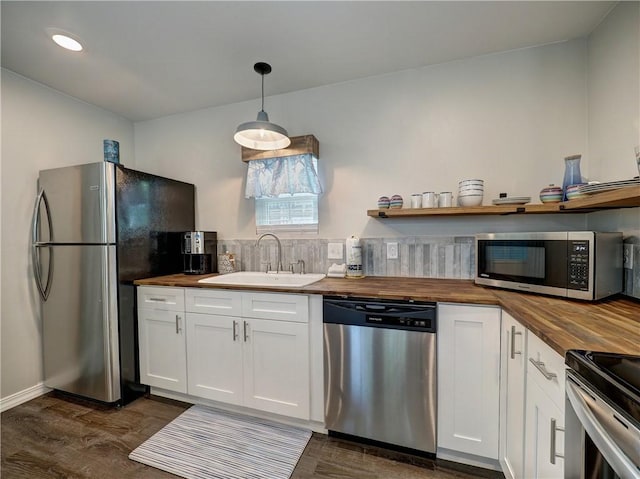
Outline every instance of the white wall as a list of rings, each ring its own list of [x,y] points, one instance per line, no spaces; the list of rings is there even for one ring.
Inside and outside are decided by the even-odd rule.
[[[410,234],[472,234],[479,231],[509,229],[563,229],[584,226],[584,215],[513,218],[495,217],[492,221],[464,218],[380,221],[366,217],[366,209],[375,208],[378,196],[399,193],[407,200],[412,192],[455,190],[460,179],[481,178],[485,180],[485,205],[500,193],[537,198],[540,189],[551,183],[562,184],[565,156],[586,151],[586,43],[583,39],[421,68],[267,98],[264,106],[273,121],[286,127],[292,136],[312,133],[320,140],[320,168],[326,190],[320,201],[320,238],[344,237],[354,233],[364,236],[400,236]],[[255,238],[253,202],[243,197],[246,166],[240,161],[240,147],[231,140],[237,124],[254,118],[260,104],[257,100],[135,124],[136,158],[139,168],[196,183],[198,192],[197,227],[216,230],[222,238]],[[588,175],[589,163],[583,163],[583,174]]]
[[[39,302],[32,278],[30,258],[30,227],[39,170],[48,168],[100,161],[103,157],[103,138],[119,139],[122,162],[133,167],[133,124],[115,115],[67,96],[19,76],[2,68],[1,86],[2,102],[2,155],[1,200],[2,210],[1,245],[1,374],[0,397],[4,398],[42,382],[41,321],[39,314]]]
[[[593,170],[594,178],[601,181],[611,181],[631,178],[639,174],[635,164],[634,147],[640,144],[640,2],[620,2],[589,37],[588,80],[589,154],[595,166]],[[618,210],[614,212],[598,212],[589,216],[589,227],[594,229],[623,231],[628,240],[640,244],[640,213],[637,207],[629,210]]]
[[[589,153],[592,179],[600,181],[610,181],[628,179],[638,175],[634,154],[634,147],[640,145],[640,2],[620,2],[591,35],[588,42],[588,125]]]

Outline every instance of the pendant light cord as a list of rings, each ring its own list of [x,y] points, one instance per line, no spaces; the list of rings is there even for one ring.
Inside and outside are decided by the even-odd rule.
[[[264,73],[262,73],[261,76],[261,84],[262,82],[261,93],[262,91],[261,98],[262,101],[261,106],[261,111],[264,111]]]

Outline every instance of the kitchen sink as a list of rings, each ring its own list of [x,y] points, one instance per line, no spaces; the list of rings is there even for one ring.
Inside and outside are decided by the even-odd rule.
[[[307,286],[324,278],[326,274],[302,274],[280,273],[250,272],[245,271],[219,275],[206,278],[199,280],[198,283],[230,285],[266,287],[273,287],[296,288]]]

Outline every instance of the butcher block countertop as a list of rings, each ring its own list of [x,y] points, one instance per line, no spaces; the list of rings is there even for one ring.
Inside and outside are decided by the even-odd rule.
[[[266,288],[208,284],[198,283],[198,280],[209,276],[176,274],[134,281],[137,285],[212,288],[274,292],[317,294],[328,296],[366,297],[385,299],[408,299],[428,301],[500,306],[564,357],[568,349],[580,349],[640,355],[640,302],[620,296],[595,302],[585,302],[476,286],[472,280],[387,277],[367,277],[360,279],[327,278],[302,288]]]

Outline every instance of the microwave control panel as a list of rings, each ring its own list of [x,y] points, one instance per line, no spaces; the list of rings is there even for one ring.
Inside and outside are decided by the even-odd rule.
[[[569,276],[568,287],[571,289],[584,290],[588,290],[589,286],[589,241],[573,241],[569,241],[569,261],[568,268]]]

